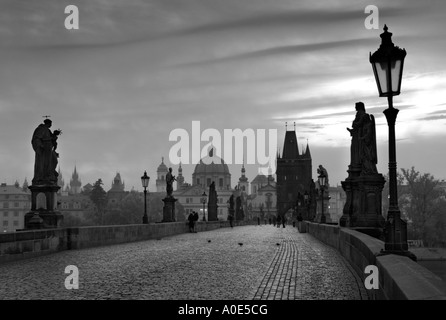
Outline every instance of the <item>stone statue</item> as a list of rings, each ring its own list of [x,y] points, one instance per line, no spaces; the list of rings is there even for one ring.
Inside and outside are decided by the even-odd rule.
[[[218,219],[218,214],[217,210],[218,206],[217,204],[218,202],[218,198],[217,193],[215,189],[215,183],[214,181],[210,184],[209,188],[209,192],[208,211],[208,221],[217,221]]]
[[[209,203],[217,203],[217,194],[215,188],[215,183],[214,181],[210,184],[209,191]]]
[[[166,189],[167,195],[168,197],[172,197],[173,187],[173,183],[176,179],[174,175],[172,175],[172,169],[170,166],[169,171],[166,175]]]
[[[236,199],[236,209],[235,207],[236,215],[236,219],[239,220],[243,220],[243,213],[242,200],[241,196],[237,196]]]
[[[329,184],[329,179],[327,170],[321,165],[320,164],[318,170],[317,168],[317,172],[319,175],[323,174],[326,178],[326,186],[330,185]]]
[[[57,147],[57,141],[58,137],[61,133],[61,130],[54,130],[54,134],[50,129],[52,122],[50,119],[45,119],[43,124],[40,124],[34,131],[31,142],[33,149],[35,152],[34,177],[32,181],[32,185],[57,184],[57,180],[58,174],[56,170],[59,155],[56,151]]]
[[[357,102],[355,106],[357,112],[354,120],[352,124],[352,129],[348,128],[347,129],[352,137],[351,148],[351,166],[360,169],[361,175],[365,175],[377,173],[376,165],[377,161],[375,124],[374,117],[366,113],[364,105],[362,102]]]
[[[229,208],[230,210],[234,210],[234,195],[232,194],[229,199]]]
[[[375,123],[374,115],[370,115],[369,121],[366,119],[363,130],[363,134],[360,138],[362,146],[360,156],[362,167],[361,175],[377,174],[377,170],[376,166],[377,162],[377,155]]]

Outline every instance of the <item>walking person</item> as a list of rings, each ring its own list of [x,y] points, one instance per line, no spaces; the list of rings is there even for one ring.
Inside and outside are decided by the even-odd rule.
[[[234,215],[230,214],[228,215],[228,219],[230,223],[231,228],[233,228],[233,216]]]
[[[195,233],[197,233],[196,224],[199,218],[198,214],[199,213],[195,211],[194,214],[194,218],[193,229]]]
[[[194,216],[193,212],[191,212],[188,217],[189,232],[190,231],[192,234],[194,231]]]

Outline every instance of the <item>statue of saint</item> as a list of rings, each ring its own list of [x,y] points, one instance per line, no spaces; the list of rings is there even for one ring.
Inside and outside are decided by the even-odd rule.
[[[168,196],[172,197],[173,187],[173,183],[176,179],[174,175],[172,175],[172,169],[170,166],[169,171],[166,175],[165,180],[166,178],[166,188],[167,196]]]
[[[363,131],[363,136],[360,137],[362,147],[360,156],[362,167],[361,175],[365,175],[376,174],[378,173],[376,168],[377,160],[376,134],[375,127],[375,120],[373,115],[370,115],[370,119],[365,121]]]
[[[326,169],[321,165],[319,165],[319,169],[318,167],[317,172],[319,175],[322,174],[326,177],[326,186],[329,186],[329,182],[328,173]]]
[[[218,200],[217,198],[217,194],[215,188],[215,183],[214,181],[210,184],[209,191],[209,203],[212,204],[216,204]]]
[[[232,210],[234,210],[234,195],[232,194],[229,199],[229,208]]]
[[[43,124],[40,124],[34,131],[31,142],[33,149],[35,152],[34,177],[32,181],[33,185],[46,184],[57,184],[57,180],[58,174],[56,170],[59,154],[56,152],[58,135],[62,134],[60,130],[55,130],[53,134],[50,129],[52,122],[50,119],[45,119]]]
[[[364,105],[362,102],[357,102],[355,106],[357,113],[352,125],[352,129],[348,128],[347,129],[352,137],[351,148],[351,166],[357,167],[361,169],[361,175],[364,175],[377,173],[376,165],[377,161],[375,124],[374,117],[366,113]]]

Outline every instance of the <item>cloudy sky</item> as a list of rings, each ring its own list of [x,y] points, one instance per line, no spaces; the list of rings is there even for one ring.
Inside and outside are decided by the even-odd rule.
[[[345,127],[350,127],[355,114],[354,102],[364,101],[367,112],[375,114],[377,128],[378,170],[387,174],[388,156],[388,131],[383,111],[387,106],[387,100],[379,97],[368,56],[379,47],[382,28],[387,23],[394,43],[407,50],[401,95],[394,98],[394,106],[400,109],[396,127],[398,168],[414,166],[418,171],[431,173],[438,179],[446,179],[445,159],[446,133],[446,18],[446,2],[441,0],[421,1],[362,1],[236,0],[40,0],[0,0],[0,180],[9,184],[32,179],[34,155],[30,142],[33,131],[46,115],[51,115],[53,129],[61,128],[63,132],[59,140],[60,166],[66,182],[76,165],[83,184],[102,178],[107,191],[116,172],[120,172],[128,191],[133,187],[141,191],[140,175],[147,169],[153,191],[157,168],[163,155],[169,165],[169,151],[175,143],[168,139],[172,130],[180,128],[192,133],[192,121],[200,121],[201,129],[213,128],[223,133],[223,129],[277,129],[278,147],[282,147],[286,121],[290,131],[295,121],[299,147],[309,143],[313,158],[314,179],[319,163],[327,168],[332,186],[346,178],[349,161],[350,136]],[[65,30],[65,7],[70,4],[79,7],[79,30]],[[366,29],[364,22],[368,15],[363,11],[368,4],[379,8],[379,29]],[[233,186],[239,177],[241,165],[231,165]],[[186,181],[190,182],[194,164],[183,165]],[[247,165],[248,179],[253,180],[259,165]]]

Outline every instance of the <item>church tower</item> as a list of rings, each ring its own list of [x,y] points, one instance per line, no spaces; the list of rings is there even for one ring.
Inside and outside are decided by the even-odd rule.
[[[277,174],[277,211],[279,215],[283,216],[288,210],[293,208],[298,198],[298,194],[303,195],[306,190],[309,194],[312,183],[312,161],[308,142],[307,145],[306,151],[301,154],[299,152],[295,130],[290,131],[286,130],[282,155],[278,154],[276,174]]]
[[[76,166],[75,165],[74,171],[72,175],[72,177],[70,181],[70,190],[72,194],[79,194],[81,190],[81,181],[79,180],[79,176],[77,172]]]
[[[240,190],[247,193],[249,188],[249,182],[246,176],[245,175],[246,171],[243,162],[241,170],[241,177],[239,178],[238,185],[239,190]]]
[[[165,178],[167,173],[168,173],[168,169],[166,165],[164,163],[164,157],[162,157],[162,163],[158,166],[157,170],[157,174],[156,185],[157,192],[166,192],[166,182]]]
[[[177,181],[177,190],[179,190],[183,187],[184,183],[184,178],[182,172],[181,162],[180,162],[178,171],[178,175],[176,179]]]

